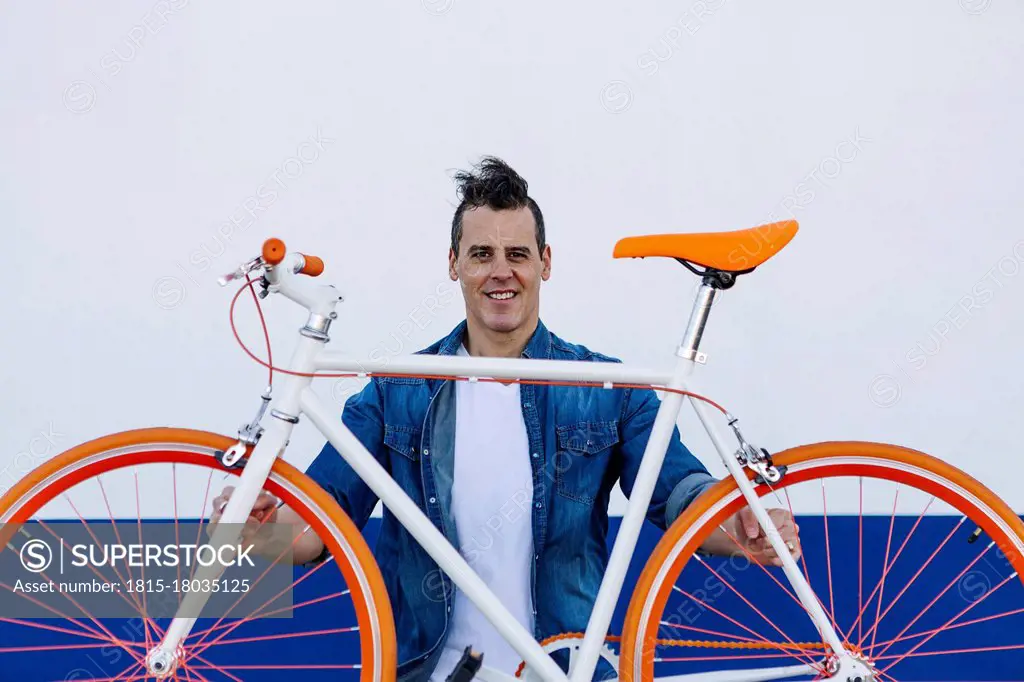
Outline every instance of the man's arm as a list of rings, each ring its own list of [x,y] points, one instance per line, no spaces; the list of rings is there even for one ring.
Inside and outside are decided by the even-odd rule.
[[[379,499],[332,445],[328,442],[306,471],[307,475],[327,491],[337,502],[360,530],[364,527]],[[370,453],[388,470],[390,465],[385,461],[383,407],[383,398],[378,381],[372,380],[359,393],[349,398],[343,410],[342,421]],[[315,562],[324,559],[325,547],[321,539],[312,532],[295,544],[293,559],[296,564]],[[279,520],[299,524],[303,523],[296,512],[283,506],[279,511]]]
[[[321,561],[326,555],[324,542],[313,532],[304,532],[307,524],[294,510],[285,505],[277,507],[279,500],[262,490],[246,522],[243,538],[254,546],[259,554],[275,557],[291,547],[293,564],[304,564]],[[330,494],[360,529],[364,527],[378,499],[331,444],[327,443],[305,473]],[[384,449],[383,400],[377,381],[372,381],[361,392],[347,400],[341,420],[385,468],[389,467]],[[210,522],[210,529],[217,523],[235,487],[229,485],[214,501]]]
[[[306,473],[333,497],[360,530],[365,526],[378,500],[376,496],[332,445],[328,441],[321,452],[307,469]],[[390,469],[383,444],[384,438],[383,399],[379,382],[373,379],[363,390],[348,399],[342,413],[342,422],[385,469]]]
[[[699,460],[682,444],[678,429],[674,424],[664,461],[646,517],[661,529],[666,529],[695,498],[716,482]],[[627,393],[624,403],[619,429],[621,441],[619,445],[622,461],[620,484],[625,495],[629,497],[633,489],[646,446],[649,441],[655,419],[661,403],[653,390],[626,389]]]
[[[662,529],[667,529],[692,502],[717,482],[694,455],[681,443],[678,429],[674,425],[664,462],[646,517]],[[627,398],[620,429],[624,462],[621,483],[624,493],[629,496],[636,478],[644,451],[651,433],[660,402],[652,390],[634,391]],[[700,552],[714,555],[731,555],[746,554],[759,563],[782,565],[749,508],[744,507],[723,522],[702,544]],[[795,559],[799,558],[801,551],[798,526],[789,511],[771,508],[768,512]]]

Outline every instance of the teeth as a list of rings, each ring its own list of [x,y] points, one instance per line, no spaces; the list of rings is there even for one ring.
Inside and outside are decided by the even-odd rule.
[[[487,294],[490,298],[498,300],[506,300],[511,298],[516,294],[513,292],[503,292],[505,293],[491,294]]]

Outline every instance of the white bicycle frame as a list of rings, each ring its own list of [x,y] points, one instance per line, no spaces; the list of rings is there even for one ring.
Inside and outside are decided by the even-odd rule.
[[[213,545],[237,543],[237,536],[227,537],[227,526],[244,523],[277,457],[282,456],[299,415],[307,416],[345,460],[531,668],[548,682],[591,682],[656,483],[685,396],[665,391],[580,649],[567,676],[513,616],[423,512],[343,423],[336,410],[327,409],[311,387],[313,377],[282,375],[270,410],[273,416],[248,460],[211,540]],[[608,389],[615,383],[636,383],[697,392],[691,378],[696,364],[704,359],[697,349],[716,290],[705,282],[700,289],[672,372],[638,369],[626,364],[547,360],[421,355],[403,355],[371,364],[324,348],[324,338],[340,296],[333,286],[302,283],[294,272],[302,267],[302,255],[292,253],[278,266],[265,269],[270,293],[280,293],[311,311],[311,316],[286,369],[299,373],[352,372],[362,377],[375,371],[399,374],[593,382]],[[706,402],[688,398],[715,447],[782,562],[782,570],[840,664],[831,679],[846,679],[848,673],[869,674],[843,647],[842,642],[765,509]],[[711,679],[724,682],[754,682],[817,673],[809,664],[784,667],[705,673],[658,678],[670,682],[698,682]],[[175,617],[154,653],[173,656],[192,628],[195,618]],[[487,682],[511,682],[516,678],[486,667],[476,675]],[[182,608],[199,614],[205,601],[204,593],[189,593]]]

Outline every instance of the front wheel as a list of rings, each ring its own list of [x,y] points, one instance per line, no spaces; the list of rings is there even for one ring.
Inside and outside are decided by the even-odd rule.
[[[396,648],[392,613],[380,571],[361,534],[332,497],[297,469],[278,459],[264,487],[296,512],[327,547],[327,560],[310,567],[286,567],[285,589],[290,589],[289,611],[281,612],[273,598],[245,615],[227,610],[222,618],[200,618],[182,645],[170,679],[186,682],[248,682],[293,677],[307,681],[394,682],[396,669]],[[199,545],[212,500],[227,485],[237,485],[238,469],[225,469],[214,456],[232,445],[235,439],[201,431],[158,427],[115,434],[82,444],[48,461],[15,485],[0,501],[0,528],[6,529],[2,551],[11,566],[20,556],[36,557],[39,546],[25,554],[26,543],[45,543],[58,549],[75,526],[91,535],[126,522],[138,528],[140,542],[145,524],[172,524],[178,542]],[[0,586],[8,600],[26,599],[34,603],[9,602],[16,606],[46,608],[45,616],[0,617],[0,654],[6,679],[41,680],[155,680],[146,654],[159,643],[171,619],[150,616],[155,598],[181,600],[184,589],[196,589],[187,573],[157,588],[138,563],[125,562],[113,575],[115,591],[101,599],[68,594],[43,600],[17,590],[9,576],[0,575]],[[135,618],[105,618],[101,612],[113,608],[137,610]],[[37,575],[57,582],[57,566],[49,563]],[[184,523],[199,530],[180,534]],[[258,578],[243,589],[256,591]]]
[[[788,509],[797,517],[803,549],[799,565],[847,648],[872,666],[878,680],[1015,680],[1024,666],[1024,526],[1018,516],[985,486],[949,464],[919,452],[892,445],[858,442],[834,442],[797,447],[774,456],[775,464],[787,466],[787,475],[776,485],[755,487],[766,506]],[[733,557],[710,557],[694,553],[715,528],[746,504],[734,480],[726,478],[695,501],[667,531],[646,564],[630,602],[623,633],[619,678],[626,682],[649,682],[657,678],[694,672],[807,665],[814,670],[801,679],[829,677],[829,652],[781,569],[752,563],[740,537]]]

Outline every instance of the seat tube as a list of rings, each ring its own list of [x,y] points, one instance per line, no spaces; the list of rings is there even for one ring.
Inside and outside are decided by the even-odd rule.
[[[569,682],[589,682],[597,665],[601,646],[608,631],[616,601],[622,589],[627,568],[636,544],[654,489],[684,397],[676,391],[665,396],[657,413],[628,504],[619,529],[578,656],[575,660]],[[682,389],[686,379],[692,372],[696,363],[704,360],[697,349],[715,296],[715,288],[705,280],[699,290],[683,339],[676,353],[680,358],[668,386],[675,389]]]
[[[681,343],[676,354],[686,359],[703,363],[705,356],[699,352],[699,346],[716,294],[716,289],[705,278],[700,287]]]

